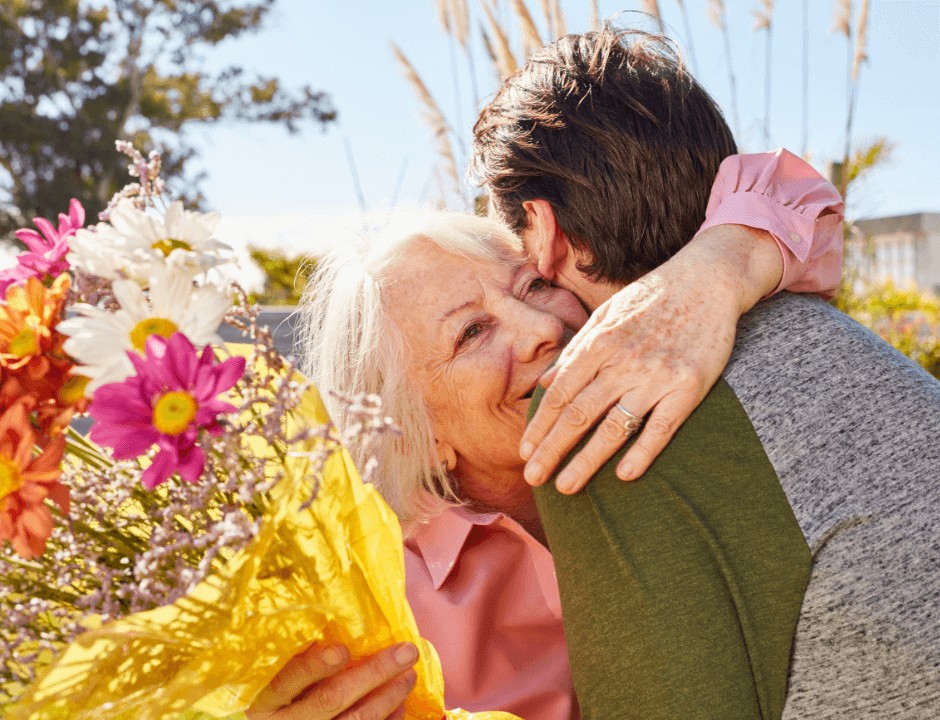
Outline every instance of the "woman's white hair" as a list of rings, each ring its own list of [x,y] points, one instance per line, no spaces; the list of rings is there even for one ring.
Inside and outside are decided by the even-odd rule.
[[[396,271],[407,263],[407,250],[418,242],[430,242],[444,250],[476,261],[519,262],[523,255],[521,240],[496,220],[467,214],[427,211],[402,214],[380,231],[351,239],[319,259],[300,306],[299,349],[305,374],[319,387],[334,422],[343,430],[342,404],[329,394],[331,390],[344,395],[367,393],[380,396],[384,414],[392,418],[401,433],[383,433],[368,451],[379,464],[373,481],[404,524],[426,519],[449,505],[460,504],[459,490],[438,461],[429,412],[421,395],[408,379],[409,350],[383,307],[383,290],[396,279]],[[349,448],[360,469],[368,459],[362,448]]]

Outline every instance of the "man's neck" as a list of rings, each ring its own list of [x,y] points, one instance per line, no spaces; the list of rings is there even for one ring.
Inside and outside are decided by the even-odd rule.
[[[604,281],[592,281],[584,279],[578,288],[577,295],[590,313],[593,313],[599,306],[603,304],[625,286],[623,284],[611,283]]]

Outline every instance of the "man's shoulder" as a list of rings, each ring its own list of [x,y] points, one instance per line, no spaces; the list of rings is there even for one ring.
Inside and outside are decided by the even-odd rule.
[[[924,370],[867,329],[817,297],[782,294],[760,304],[741,321],[733,355],[724,376],[745,409],[779,475],[821,480],[848,473],[858,477],[898,476],[919,477],[934,471],[940,460],[940,445],[935,441],[940,422],[940,384]]]
[[[733,387],[747,381],[749,375],[771,382],[785,381],[818,386],[838,385],[847,390],[855,388],[861,392],[878,383],[899,383],[940,399],[940,384],[920,367],[871,331],[817,296],[792,294],[784,292],[762,302],[740,320],[734,351],[725,376]]]

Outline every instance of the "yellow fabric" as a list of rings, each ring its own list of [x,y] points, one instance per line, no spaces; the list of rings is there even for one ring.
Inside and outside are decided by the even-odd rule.
[[[421,638],[406,599],[401,530],[395,516],[372,486],[363,484],[346,451],[338,451],[329,457],[315,501],[302,512],[297,509],[309,496],[312,481],[308,457],[289,457],[286,476],[275,489],[276,496],[265,516],[258,537],[221,572],[214,575],[177,603],[91,628],[60,655],[10,711],[9,720],[160,720],[237,717],[277,672],[296,653],[315,641],[347,644],[354,658],[372,654],[394,642],[411,641],[419,647],[418,684],[405,705],[408,719],[439,720],[443,715],[443,678],[435,648]],[[309,423],[324,424],[329,420],[317,391],[309,390],[297,415]],[[455,710],[446,716],[455,720],[514,717],[504,713],[470,714]]]

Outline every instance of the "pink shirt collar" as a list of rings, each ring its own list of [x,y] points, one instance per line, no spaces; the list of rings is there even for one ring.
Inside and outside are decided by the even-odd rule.
[[[434,589],[439,590],[455,567],[468,537],[474,526],[489,526],[501,520],[513,521],[502,513],[476,513],[464,507],[453,507],[423,523],[414,527],[408,538],[421,555],[431,577]]]
[[[431,578],[435,590],[440,590],[454,569],[472,530],[477,526],[489,527],[496,526],[523,540],[528,546],[535,565],[535,570],[544,600],[551,613],[561,619],[561,606],[555,571],[549,550],[536,540],[515,520],[502,512],[481,513],[459,506],[450,508],[444,512],[417,526],[409,533],[408,542],[421,556]]]

